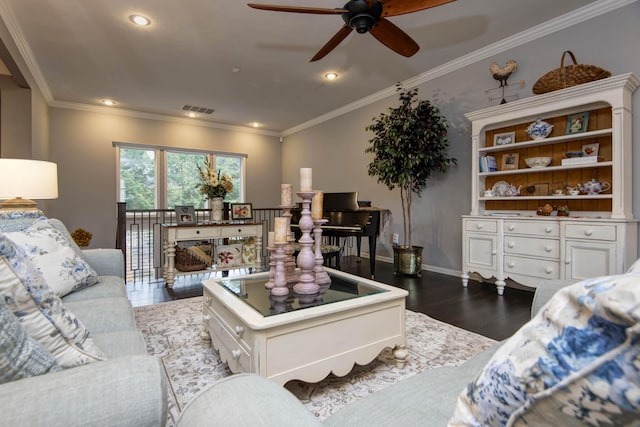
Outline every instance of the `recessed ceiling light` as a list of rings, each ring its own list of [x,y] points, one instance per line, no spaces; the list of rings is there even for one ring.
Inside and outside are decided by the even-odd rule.
[[[191,112],[187,113],[187,115],[188,117],[193,118],[197,117],[197,114],[194,112]]]
[[[134,24],[141,26],[147,26],[151,23],[150,19],[142,15],[141,15],[133,14],[135,15],[130,15],[129,18]]]
[[[116,102],[110,99],[105,99],[100,102],[107,106],[112,106],[116,104]]]
[[[249,124],[251,125],[250,126],[254,127],[255,128],[261,127],[262,126],[261,123],[257,122],[253,122]]]
[[[338,78],[338,74],[335,72],[329,72],[323,75],[326,80],[334,80]]]

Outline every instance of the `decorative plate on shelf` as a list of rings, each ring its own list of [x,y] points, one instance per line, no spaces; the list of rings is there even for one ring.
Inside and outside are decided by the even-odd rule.
[[[504,181],[498,181],[493,185],[492,190],[496,197],[503,197],[507,196],[509,189],[510,185],[508,182]]]

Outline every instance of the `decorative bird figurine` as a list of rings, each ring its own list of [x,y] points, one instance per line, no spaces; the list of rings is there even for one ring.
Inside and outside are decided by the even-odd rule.
[[[507,80],[513,72],[517,71],[517,61],[513,60],[506,61],[505,67],[501,67],[495,62],[491,63],[490,68],[493,78],[500,82],[500,87],[508,86]]]

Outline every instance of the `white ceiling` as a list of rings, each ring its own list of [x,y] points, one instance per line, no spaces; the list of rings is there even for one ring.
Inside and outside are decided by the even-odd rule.
[[[183,117],[182,106],[186,104],[216,109],[213,114],[199,119],[234,126],[245,126],[254,121],[264,123],[262,130],[281,133],[392,87],[398,82],[408,80],[516,34],[569,13],[580,14],[579,8],[591,4],[593,8],[605,0],[459,0],[432,9],[390,18],[420,45],[420,51],[411,58],[405,58],[388,49],[369,34],[353,33],[322,60],[312,63],[308,61],[344,23],[339,15],[317,15],[282,13],[251,9],[242,0],[0,0],[0,14],[30,67],[31,72],[51,106],[96,105],[104,98],[116,99],[118,109]],[[263,3],[334,8],[343,6],[347,0],[252,0]],[[127,18],[134,13],[144,14],[153,21],[149,27],[134,27]],[[329,71],[337,71],[341,78],[331,83],[322,80],[322,75]]]

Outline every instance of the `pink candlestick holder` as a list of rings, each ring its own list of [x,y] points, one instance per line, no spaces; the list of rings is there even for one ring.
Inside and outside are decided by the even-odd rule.
[[[300,246],[300,250],[297,259],[297,264],[301,271],[298,282],[294,286],[294,292],[305,295],[314,294],[319,291],[319,287],[315,280],[315,275],[313,269],[315,265],[315,257],[312,248],[314,241],[311,235],[314,224],[311,215],[310,207],[314,191],[307,192],[298,192],[297,194],[302,200],[302,210],[299,225],[302,235],[298,242]]]
[[[275,284],[275,278],[276,262],[273,256],[278,248],[274,247],[267,247],[269,254],[269,277],[268,281],[264,285],[266,289],[270,289],[274,288]]]
[[[285,258],[284,262],[285,268],[285,281],[288,283],[295,283],[298,281],[298,277],[295,271],[296,266],[293,257],[295,250],[293,246],[294,239],[288,236],[288,244],[284,247]],[[283,211],[282,217],[287,218],[287,230],[289,234],[291,227],[291,216],[292,218],[291,209],[296,206],[294,204],[290,205],[278,205]]]
[[[284,246],[288,243],[280,243],[276,242],[276,252],[272,256],[275,260],[275,268],[274,287],[270,291],[272,295],[277,296],[284,296],[288,295],[289,291],[285,278],[284,263],[285,256],[284,251]]]
[[[325,219],[314,219],[313,222],[314,226],[313,230],[315,242],[315,267],[314,265],[315,282],[320,286],[330,284],[331,280],[328,274],[323,267],[324,259],[322,255],[322,230],[321,225],[329,221]]]

